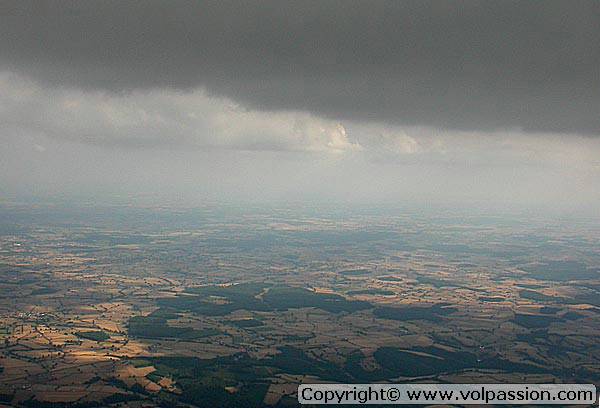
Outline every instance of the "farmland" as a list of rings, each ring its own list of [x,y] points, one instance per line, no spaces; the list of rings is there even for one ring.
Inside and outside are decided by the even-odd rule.
[[[151,406],[295,406],[295,389],[299,383],[326,381],[353,382],[409,381],[452,382],[537,382],[574,381],[600,384],[600,228],[591,224],[553,224],[541,219],[520,223],[499,219],[467,219],[457,216],[443,218],[413,214],[354,215],[268,212],[198,210],[175,213],[158,209],[104,211],[102,216],[76,216],[66,210],[2,207],[0,250],[0,401],[17,406],[90,406],[118,404],[134,407],[141,402]],[[122,223],[121,211],[131,211]]]

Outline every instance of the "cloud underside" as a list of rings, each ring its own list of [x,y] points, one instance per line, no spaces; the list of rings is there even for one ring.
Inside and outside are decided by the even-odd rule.
[[[285,127],[300,140],[318,140],[298,145],[341,150],[358,149],[337,124],[350,120],[383,124],[474,131],[517,129],[525,132],[572,133],[595,135],[600,134],[600,3],[595,1],[495,2],[471,1],[343,1],[261,2],[79,2],[4,2],[0,14],[0,69],[27,76],[47,87],[122,95],[153,90],[185,91],[173,103],[193,102],[201,104],[198,88],[204,97],[248,107],[248,112],[238,112],[234,119],[246,123],[249,130]],[[282,112],[272,117],[279,124],[258,123],[256,111]],[[261,144],[250,136],[246,138],[249,150]],[[402,149],[418,149],[404,138]],[[235,140],[235,130],[218,130]],[[220,125],[203,121],[198,128]],[[160,129],[160,118],[151,115],[144,120],[156,120]],[[162,109],[162,116],[169,116],[167,107]],[[78,109],[75,99],[70,109]],[[194,122],[188,117],[182,123]]]

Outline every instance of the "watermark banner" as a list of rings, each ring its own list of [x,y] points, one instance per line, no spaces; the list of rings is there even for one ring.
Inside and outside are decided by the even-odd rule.
[[[302,404],[392,404],[396,405],[407,404],[512,404],[518,405],[529,404],[579,405],[587,405],[596,404],[596,387],[592,384],[301,384],[298,389],[298,401]]]

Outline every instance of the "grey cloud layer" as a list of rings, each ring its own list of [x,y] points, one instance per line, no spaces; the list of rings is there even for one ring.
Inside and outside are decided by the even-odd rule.
[[[497,1],[342,1],[184,2],[149,1],[3,2],[0,6],[0,68],[28,75],[48,84],[123,92],[138,89],[159,88],[194,89],[198,87],[259,109],[307,111],[339,120],[350,119],[467,130],[522,129],[526,131],[600,134],[600,3],[596,1]]]

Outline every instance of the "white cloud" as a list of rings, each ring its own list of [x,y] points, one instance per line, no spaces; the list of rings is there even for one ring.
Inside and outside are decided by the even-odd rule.
[[[240,150],[266,150],[332,153],[337,154],[360,150],[361,146],[350,139],[341,123],[300,112],[266,112],[244,109],[227,99],[211,97],[202,91],[182,92],[171,90],[151,90],[120,94],[64,89],[47,89],[14,74],[4,73],[0,75],[0,118],[3,134],[8,132],[29,134],[38,133],[54,138],[110,147],[140,147],[155,146],[209,148]]]
[[[360,121],[343,121],[319,117],[303,112],[274,112],[249,110],[229,100],[211,96],[201,91],[185,92],[159,89],[119,94],[44,87],[13,74],[0,74],[0,191],[29,195],[69,192],[128,196],[133,192],[145,195],[177,198],[189,195],[190,202],[202,201],[208,196],[232,198],[273,199],[358,200],[374,203],[384,200],[401,203],[406,201],[471,202],[546,204],[550,206],[588,206],[596,209],[600,196],[599,179],[600,139],[572,135],[530,134],[515,130],[503,132],[464,132],[423,127],[407,127]]]
[[[424,150],[422,145],[414,138],[408,135],[403,131],[395,132],[383,131],[379,133],[379,140],[383,148],[394,154],[414,154],[422,152]]]
[[[46,151],[46,148],[42,145],[35,143],[32,146],[34,150],[41,153]]]

